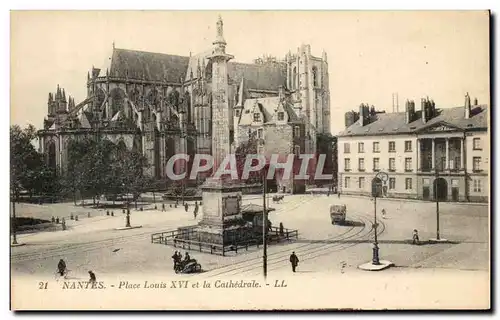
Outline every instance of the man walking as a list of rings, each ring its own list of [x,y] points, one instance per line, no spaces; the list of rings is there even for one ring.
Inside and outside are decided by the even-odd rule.
[[[296,272],[296,268],[298,264],[299,260],[295,253],[296,252],[292,252],[291,256],[290,257],[290,262],[292,267],[292,271],[295,272]]]

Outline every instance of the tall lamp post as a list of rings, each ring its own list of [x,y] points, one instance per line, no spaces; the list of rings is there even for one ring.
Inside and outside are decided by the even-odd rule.
[[[377,229],[378,225],[377,218],[377,197],[380,197],[383,193],[383,188],[386,183],[388,179],[388,174],[384,172],[380,171],[375,175],[372,181],[372,195],[374,199],[374,221],[373,225],[374,233],[374,240],[372,248],[372,260],[369,262],[359,266],[360,269],[370,271],[376,271],[385,269],[393,265],[393,263],[389,261],[381,261],[379,257],[379,251]]]
[[[126,226],[124,227],[128,228],[131,228],[130,220],[130,216],[129,199],[128,188],[125,188],[126,196]],[[125,187],[125,184],[122,185]]]
[[[383,184],[385,184],[388,179],[387,173],[379,171],[375,176],[372,182],[372,194],[374,198],[374,222],[373,227],[375,232],[374,233],[373,253],[372,262],[373,265],[380,265],[379,254],[378,238],[377,231],[378,226],[377,219],[377,197],[381,196],[382,192]]]
[[[439,221],[440,223],[439,212],[439,198],[437,189],[439,176],[439,173],[436,167],[435,174],[435,184],[434,189],[436,205],[436,220],[437,218],[436,225],[437,229],[436,230],[436,240],[440,241],[440,228]]]
[[[263,228],[262,232],[263,236],[263,271],[264,277],[266,280],[267,276],[267,218],[266,197],[266,191],[267,183],[266,170],[263,170]]]
[[[13,236],[13,240],[12,245],[18,245],[17,239],[16,220],[15,203],[17,199],[17,192],[15,189],[13,193],[14,193],[13,198],[11,195],[12,203],[12,225],[11,225]]]

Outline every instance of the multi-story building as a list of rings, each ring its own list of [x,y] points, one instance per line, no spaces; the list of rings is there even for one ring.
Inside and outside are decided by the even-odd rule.
[[[302,45],[294,55],[289,51],[282,60],[265,57],[248,64],[233,62],[233,56],[226,53],[226,42],[223,35],[223,23],[220,18],[217,24],[217,34],[212,48],[196,55],[182,56],[137,51],[114,48],[109,68],[104,73],[94,67],[88,75],[86,99],[78,103],[72,98],[66,99],[66,92],[58,87],[55,95],[49,94],[47,115],[43,129],[39,131],[40,151],[46,154],[47,162],[63,171],[67,162],[68,145],[74,140],[88,135],[97,133],[115,143],[122,143],[129,149],[139,150],[147,157],[150,165],[150,174],[158,179],[166,179],[166,163],[175,153],[186,153],[192,155],[199,153],[211,154],[213,142],[224,146],[219,149],[223,153],[233,152],[244,141],[249,129],[256,130],[266,129],[265,137],[267,153],[278,150],[287,154],[295,152],[299,146],[302,153],[315,153],[317,149],[317,134],[330,134],[330,105],[327,55],[324,51],[320,57],[312,56],[310,45]],[[213,133],[213,120],[222,123],[228,128]]]
[[[346,113],[346,129],[338,135],[339,189],[345,194],[371,195],[373,182],[377,173],[383,171],[389,175],[384,187],[388,197],[411,198],[429,200],[439,199],[445,201],[489,201],[489,160],[490,154],[488,128],[488,105],[479,105],[476,98],[471,105],[471,99],[467,93],[464,106],[438,109],[433,100],[421,99],[421,110],[416,112],[414,101],[406,101],[405,112],[386,113],[377,112],[373,106],[361,105],[358,112],[353,111]]]

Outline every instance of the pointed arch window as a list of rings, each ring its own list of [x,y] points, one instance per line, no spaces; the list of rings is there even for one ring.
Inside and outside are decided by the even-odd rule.
[[[297,89],[297,68],[295,67],[293,69],[292,88],[294,89]]]
[[[312,69],[313,81],[313,85],[314,87],[318,87],[318,71],[316,66],[315,65]]]

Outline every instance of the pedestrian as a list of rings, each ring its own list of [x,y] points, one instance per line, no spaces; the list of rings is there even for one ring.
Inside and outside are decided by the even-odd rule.
[[[194,219],[198,218],[197,217],[198,209],[198,205],[196,205],[194,209],[194,213],[193,211],[194,215]]]
[[[78,221],[78,215],[75,215],[75,221]]]
[[[184,261],[187,262],[191,260],[190,256],[188,252],[185,252],[185,254]]]
[[[61,258],[58,264],[58,274],[59,272],[60,276],[64,276],[65,272],[66,274],[66,269],[67,267],[65,261],[62,259]]]
[[[280,236],[283,236],[284,234],[284,227],[282,222],[280,222],[279,229]]]
[[[91,271],[88,271],[90,277],[89,281],[90,283],[94,283],[96,282],[96,278],[95,274]]]
[[[414,246],[415,244],[419,245],[419,238],[418,231],[419,230],[415,229],[413,231],[413,242]]]
[[[66,222],[64,216],[62,219],[62,229],[65,230],[66,230]]]
[[[162,203],[162,212],[166,211],[165,210],[165,205],[166,204]]]
[[[178,260],[178,251],[175,251],[174,255],[172,256],[173,262],[173,267],[175,271],[179,258]]]
[[[386,210],[384,209],[382,209],[382,218],[385,219],[386,219]]]
[[[185,203],[184,208],[185,206],[185,212],[188,212],[188,206],[189,208],[188,203]]]
[[[56,224],[59,224],[59,217],[56,217]]]
[[[55,219],[54,216],[52,216],[51,221],[53,223],[55,223]]]
[[[340,192],[337,192],[338,196],[339,199],[340,197]]]
[[[292,254],[290,256],[290,262],[292,267],[292,271],[295,272],[296,272],[296,268],[298,264],[299,260],[295,253],[296,252],[292,252]]]

